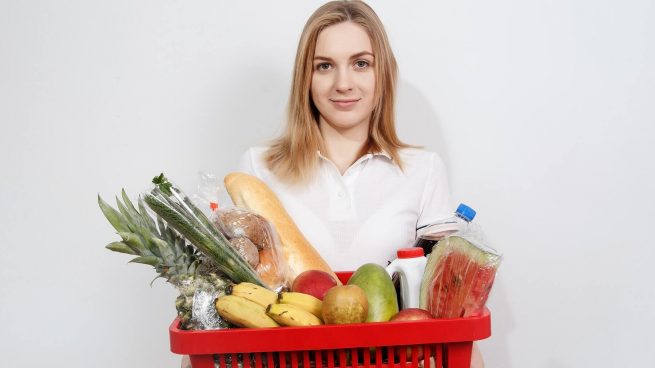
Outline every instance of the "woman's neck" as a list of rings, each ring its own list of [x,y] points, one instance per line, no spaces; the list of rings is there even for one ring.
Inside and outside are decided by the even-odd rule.
[[[368,148],[369,139],[368,126],[363,124],[357,126],[350,129],[339,129],[327,123],[321,119],[319,126],[323,139],[324,145],[327,152],[322,153],[335,164],[342,176],[350,166],[365,153]]]

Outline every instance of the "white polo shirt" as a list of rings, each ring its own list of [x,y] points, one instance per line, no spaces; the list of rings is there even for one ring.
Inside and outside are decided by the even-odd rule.
[[[317,152],[320,162],[317,175],[310,183],[300,186],[290,186],[278,180],[266,166],[263,157],[266,147],[253,147],[242,156],[240,170],[258,177],[266,183],[277,195],[294,221],[308,240],[335,271],[355,270],[363,264],[371,262],[386,266],[389,261],[393,260],[397,249],[410,246],[414,243],[417,227],[451,216],[454,210],[451,204],[445,166],[436,153],[415,149],[404,149],[399,152],[404,165],[404,172],[397,166],[386,153],[367,154],[359,159],[341,175],[335,164]]]

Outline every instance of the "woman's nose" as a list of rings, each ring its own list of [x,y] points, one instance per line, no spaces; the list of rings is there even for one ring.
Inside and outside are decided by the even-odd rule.
[[[352,77],[349,72],[349,70],[339,70],[336,74],[335,88],[339,92],[343,93],[352,90]]]

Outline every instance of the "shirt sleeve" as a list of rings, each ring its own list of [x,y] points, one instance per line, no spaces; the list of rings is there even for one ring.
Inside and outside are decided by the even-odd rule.
[[[238,171],[242,172],[261,178],[256,167],[255,148],[249,148],[241,157],[239,163]]]
[[[436,222],[438,220],[450,217],[454,211],[451,201],[450,189],[445,165],[440,157],[436,153],[432,153],[430,169],[425,185],[424,192],[421,200],[420,211],[417,222],[417,228],[426,225]]]

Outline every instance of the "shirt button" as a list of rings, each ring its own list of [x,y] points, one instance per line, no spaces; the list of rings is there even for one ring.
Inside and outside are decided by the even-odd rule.
[[[345,197],[345,193],[343,192],[339,192],[338,195],[338,197],[343,199]]]

